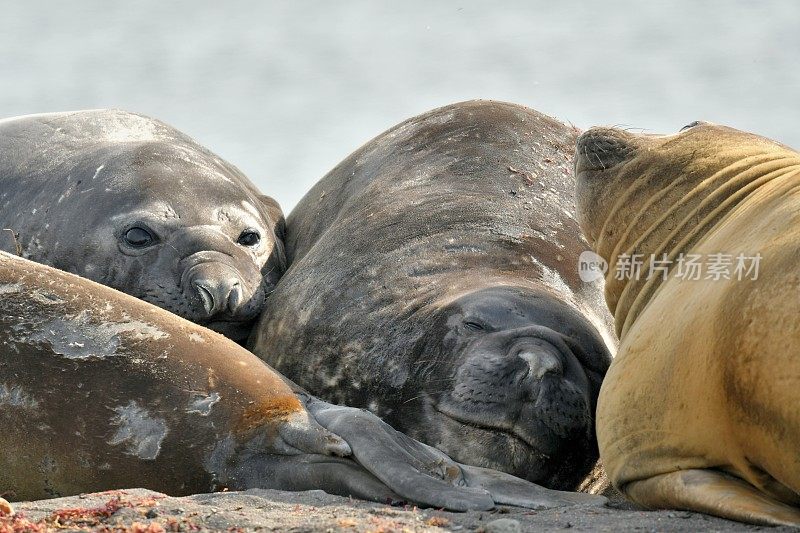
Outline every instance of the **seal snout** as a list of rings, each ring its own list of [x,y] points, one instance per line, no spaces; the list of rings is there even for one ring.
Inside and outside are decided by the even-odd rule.
[[[560,440],[575,434],[584,433],[589,422],[587,393],[584,376],[574,354],[558,333],[543,326],[532,325],[488,334],[467,349],[463,362],[456,373],[455,384],[451,392],[441,397],[437,407],[439,411],[461,422],[512,434],[539,452],[547,454],[556,453]]]
[[[524,361],[527,366],[527,375],[534,379],[540,380],[548,374],[552,374],[559,375],[563,373],[563,363],[560,355],[556,347],[539,339],[534,339],[531,343],[518,351],[515,356]]]
[[[210,317],[223,312],[227,312],[231,314],[235,314],[243,299],[241,284],[240,280],[236,277],[229,276],[218,279],[203,277],[197,278],[192,281],[192,284],[196,290],[201,300],[206,313]]]
[[[189,268],[184,272],[183,281],[184,289],[189,297],[193,296],[198,304],[197,309],[207,320],[219,316],[227,316],[233,318],[247,312],[248,297],[246,293],[247,287],[239,272],[232,266],[225,262],[219,261],[202,261]]]
[[[258,316],[263,307],[266,294],[265,282],[261,273],[255,266],[243,261],[238,262],[230,256],[220,252],[202,251],[183,259],[179,285],[183,300],[188,304],[181,315],[235,339],[246,337],[249,323]]]

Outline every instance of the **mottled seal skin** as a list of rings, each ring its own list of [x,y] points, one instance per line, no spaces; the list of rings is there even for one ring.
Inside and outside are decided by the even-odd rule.
[[[602,504],[602,498],[547,491],[512,476],[457,464],[438,451],[406,437],[363,410],[330,405],[303,392],[250,353],[220,335],[132,297],[71,274],[0,252],[0,492],[9,497],[26,500],[129,487],[143,487],[178,495],[228,488],[234,490],[257,487],[290,490],[322,489],[332,493],[380,501],[405,501],[457,510],[488,509],[499,503],[536,508],[583,503]]]
[[[240,171],[172,127],[147,117],[115,109],[24,116],[0,121],[0,230],[0,249],[70,272],[123,291],[238,340],[245,339],[269,292],[284,268],[283,248],[279,237],[282,215],[275,201],[261,195]]]
[[[596,397],[614,345],[611,319],[602,301],[602,284],[583,284],[578,277],[578,255],[588,247],[574,218],[573,183],[570,160],[576,130],[523,106],[476,100],[444,107],[411,119],[373,139],[330,172],[305,196],[287,219],[286,250],[291,265],[275,289],[249,344],[254,352],[296,382],[329,401],[368,408],[402,432],[438,448],[465,463],[498,469],[553,488],[573,489],[597,459],[593,420]]]
[[[649,507],[687,509],[753,523],[800,525],[800,358],[800,310],[798,264],[800,249],[800,153],[763,137],[708,123],[695,122],[676,135],[637,135],[611,128],[592,128],[578,139],[576,150],[577,195],[581,225],[596,251],[610,263],[605,295],[621,336],[620,349],[601,388],[597,414],[597,427],[602,461],[613,484],[634,501]],[[672,267],[667,276],[617,276],[617,266],[639,253],[647,270],[650,256]],[[693,255],[703,267],[698,280],[685,265]]]

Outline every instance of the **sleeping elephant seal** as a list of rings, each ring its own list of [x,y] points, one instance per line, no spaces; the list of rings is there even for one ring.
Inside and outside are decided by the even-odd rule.
[[[137,297],[238,340],[244,340],[284,266],[283,247],[278,237],[283,216],[274,200],[261,196],[248,179],[238,170],[175,129],[148,117],[117,110],[95,110],[27,116],[0,121],[0,231],[0,249],[88,278]]]
[[[498,469],[550,487],[573,489],[597,459],[593,414],[600,383],[610,361],[611,321],[602,300],[602,285],[581,283],[577,273],[578,255],[586,246],[574,217],[574,180],[568,163],[576,131],[528,108],[505,103],[473,101],[444,107],[406,121],[367,143],[322,179],[296,207],[287,221],[286,244],[290,267],[273,292],[250,342],[251,350],[302,386],[330,401],[369,408],[399,430],[440,449],[464,463]]]
[[[330,405],[299,391],[256,357],[225,338],[149,304],[77,276],[0,252],[0,493],[19,499],[36,499],[126,487],[142,487],[177,495],[228,488],[238,490],[256,487],[295,490],[322,489],[332,493],[382,501],[406,500],[424,505],[459,510],[491,508],[497,503],[535,507],[602,502],[602,498],[549,491],[505,474],[459,465],[441,453],[394,431],[372,414],[356,409]]]
[[[800,525],[800,357],[800,299],[797,294],[800,283],[800,153],[765,138],[708,123],[693,123],[674,136],[637,135],[614,129],[596,128],[579,137],[576,150],[577,194],[581,224],[597,252],[615,267],[609,268],[606,296],[621,335],[621,346],[603,384],[598,407],[597,422],[601,456],[611,481],[632,500],[649,507],[687,509],[754,523]],[[638,278],[628,267],[636,256],[645,264]],[[650,277],[648,264],[668,267]]]

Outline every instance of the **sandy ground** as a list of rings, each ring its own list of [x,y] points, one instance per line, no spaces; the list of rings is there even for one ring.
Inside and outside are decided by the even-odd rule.
[[[354,532],[435,532],[452,531],[498,533],[565,530],[582,531],[748,531],[763,529],[777,532],[784,528],[760,528],[686,512],[652,512],[637,510],[625,503],[602,507],[576,507],[538,511],[504,507],[491,512],[451,513],[427,509],[393,507],[332,496],[320,491],[295,493],[267,490],[206,494],[177,498],[142,489],[133,489],[14,504],[18,513],[12,518],[0,517],[0,533],[31,531],[123,531],[157,533],[164,531],[255,531],[310,532],[345,531]]]

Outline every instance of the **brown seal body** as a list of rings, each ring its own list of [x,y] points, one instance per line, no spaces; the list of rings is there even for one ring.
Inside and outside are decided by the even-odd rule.
[[[18,499],[33,499],[141,485],[170,493],[187,494],[237,484],[230,471],[221,466],[236,455],[234,449],[261,438],[265,452],[282,453],[293,446],[303,449],[303,445],[290,439],[289,425],[319,431],[318,452],[346,454],[346,444],[310,420],[298,397],[278,375],[242,349],[217,334],[191,324],[153,306],[76,276],[0,253],[0,443],[1,487]]]
[[[26,500],[129,487],[144,487],[176,495],[224,489],[240,490],[255,487],[295,490],[322,489],[332,493],[380,501],[405,500],[431,506],[465,510],[491,508],[495,502],[532,507],[562,505],[587,500],[542,489],[512,477],[459,465],[444,455],[398,433],[372,415],[357,409],[329,405],[300,391],[255,356],[220,335],[132,297],[71,274],[0,252],[0,491],[7,497]]]
[[[499,469],[547,486],[573,489],[597,458],[592,415],[600,383],[610,360],[611,322],[602,300],[602,284],[582,284],[577,269],[579,254],[588,248],[575,221],[570,156],[576,131],[531,109],[511,104],[475,101],[447,106],[413,118],[374,138],[331,171],[307,194],[287,219],[286,250],[291,265],[271,296],[250,344],[254,352],[299,384],[330,401],[368,408],[398,429],[467,463]]]
[[[0,120],[0,249],[70,272],[130,294],[237,340],[245,340],[267,296],[285,266],[281,238],[282,213],[274,201],[262,195],[240,171],[182,133],[155,119],[119,110],[92,110],[27,116]]]
[[[636,135],[615,129],[595,128],[580,136],[576,148],[577,194],[581,224],[597,252],[610,263],[605,294],[621,335],[620,348],[603,384],[598,404],[597,425],[601,456],[612,483],[633,500],[649,507],[689,509],[754,523],[800,525],[800,386],[798,270],[800,241],[800,153],[762,137],[707,123],[693,123],[676,135]],[[629,268],[634,257],[644,264],[639,275]],[[668,268],[651,276],[649,265],[657,263]]]

